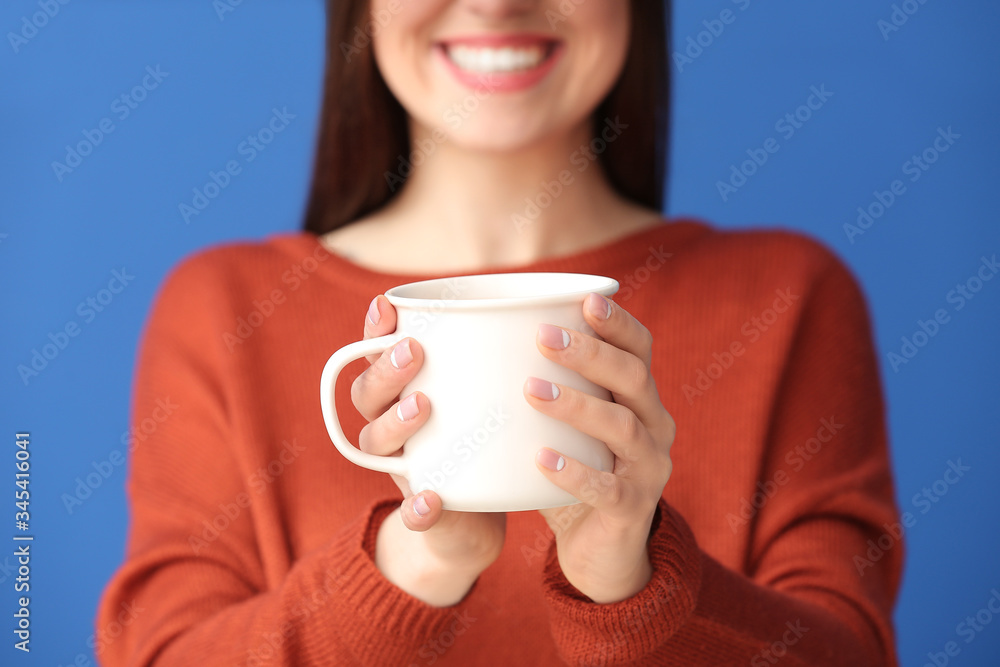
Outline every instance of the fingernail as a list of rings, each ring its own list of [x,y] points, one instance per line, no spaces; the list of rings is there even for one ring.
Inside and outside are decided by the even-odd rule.
[[[593,315],[601,319],[607,320],[611,314],[611,306],[608,300],[596,293],[591,293],[588,297],[588,308]]]
[[[425,516],[429,513],[430,509],[423,495],[418,495],[413,503],[413,509],[416,514],[421,517]]]
[[[367,318],[373,325],[377,325],[380,319],[380,315],[377,303],[379,297],[375,297],[372,301],[367,312]]]
[[[530,377],[527,381],[527,390],[529,394],[537,398],[545,400],[553,400],[559,397],[560,392],[558,387],[554,384],[550,382],[536,378]]]
[[[540,342],[546,347],[556,350],[562,350],[568,347],[570,340],[570,334],[565,330],[555,326],[547,324],[541,324],[538,331]]]
[[[536,458],[539,464],[548,469],[554,471],[560,471],[565,467],[566,461],[562,456],[551,450],[543,449],[537,453]]]
[[[390,361],[393,367],[400,370],[410,364],[413,358],[409,345],[409,339],[405,339],[394,347],[390,355]]]
[[[396,414],[399,421],[404,422],[411,420],[419,414],[419,409],[416,398],[416,394],[411,394],[401,401],[397,406]]]

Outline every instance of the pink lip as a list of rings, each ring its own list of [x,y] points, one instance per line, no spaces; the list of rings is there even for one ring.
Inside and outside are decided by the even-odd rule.
[[[543,80],[554,67],[562,53],[562,43],[557,39],[543,35],[521,33],[505,35],[481,35],[446,39],[438,43],[436,49],[445,66],[462,85],[478,91],[493,92],[514,92],[531,88]],[[543,62],[535,68],[517,72],[480,73],[467,71],[458,67],[447,55],[447,47],[455,45],[476,46],[496,48],[535,45],[548,49],[549,53]]]

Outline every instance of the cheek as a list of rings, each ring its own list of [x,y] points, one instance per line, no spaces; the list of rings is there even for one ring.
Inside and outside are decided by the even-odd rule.
[[[408,0],[370,0],[369,5],[370,18],[380,23],[385,28],[399,16],[405,22],[424,19],[434,15],[439,15],[446,6],[454,0],[426,0],[422,1]]]
[[[427,0],[419,2],[408,0],[371,0],[369,16],[374,56],[379,69],[390,88],[402,87],[408,88],[421,79],[422,62],[418,59],[427,58],[430,52],[430,28],[452,0]]]
[[[371,35],[376,48],[389,43],[400,43],[411,44],[428,39],[429,29],[439,18],[452,0],[427,0],[423,1],[405,0],[371,0],[368,19],[371,23]]]
[[[631,2],[627,0],[617,0],[613,2],[592,3],[588,2],[578,5],[576,13],[581,24],[585,23],[591,29],[595,31],[605,31],[609,33],[617,33],[628,30],[631,14]]]
[[[631,37],[631,14],[628,1],[615,1],[600,5],[599,16],[595,19],[601,22],[600,32],[603,44],[609,59],[619,63],[624,63],[628,50]]]
[[[573,39],[579,47],[574,54],[576,80],[581,88],[587,91],[588,97],[595,96],[599,99],[609,92],[623,69],[629,46],[631,28],[630,19],[630,3],[625,0],[612,0],[601,2],[585,2],[581,4],[567,22],[567,30],[572,30]]]

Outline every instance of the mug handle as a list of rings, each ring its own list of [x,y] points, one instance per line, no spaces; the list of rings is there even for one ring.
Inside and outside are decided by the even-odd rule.
[[[336,381],[342,371],[349,363],[371,354],[384,352],[406,336],[397,333],[349,344],[333,354],[325,365],[320,382],[322,412],[327,429],[334,444],[343,456],[356,465],[373,470],[407,477],[407,464],[405,457],[393,456],[379,456],[363,452],[351,444],[344,434],[336,409],[335,392]]]

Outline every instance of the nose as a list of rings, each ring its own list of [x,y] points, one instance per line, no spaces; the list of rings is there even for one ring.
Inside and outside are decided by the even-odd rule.
[[[487,18],[503,19],[523,14],[535,8],[539,0],[458,0],[458,4],[475,15]]]

